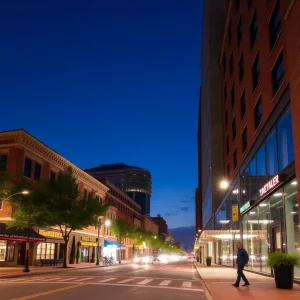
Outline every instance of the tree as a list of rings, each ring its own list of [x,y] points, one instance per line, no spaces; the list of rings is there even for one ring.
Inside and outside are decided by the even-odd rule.
[[[103,204],[101,198],[100,200],[91,193],[86,198],[82,196],[78,188],[77,182],[70,167],[59,173],[56,180],[52,180],[42,181],[34,190],[29,198],[31,202],[27,204],[17,200],[18,209],[15,218],[15,224],[25,225],[23,222],[29,218],[35,226],[43,227],[46,226],[58,226],[62,234],[65,243],[64,252],[64,259],[63,268],[67,268],[68,250],[68,244],[71,232],[75,230],[81,230],[89,226],[96,224],[100,216],[104,216],[107,208],[107,206]],[[17,197],[17,199],[26,198],[24,197]],[[25,222],[27,227],[30,224]]]
[[[71,249],[70,258],[70,263],[73,264],[75,263],[76,253],[75,237],[74,235],[73,237]]]
[[[119,244],[119,263],[121,263],[121,243],[124,238],[132,238],[134,230],[134,226],[124,219],[120,219],[114,221],[111,226],[111,231],[117,238],[117,240]]]

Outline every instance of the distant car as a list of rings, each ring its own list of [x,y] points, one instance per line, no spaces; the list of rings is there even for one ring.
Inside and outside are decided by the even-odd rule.
[[[154,263],[154,259],[153,255],[138,255],[140,256],[135,256],[133,260],[135,263],[144,264],[152,264]]]

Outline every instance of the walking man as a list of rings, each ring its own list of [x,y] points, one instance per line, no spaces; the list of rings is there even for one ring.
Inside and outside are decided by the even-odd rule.
[[[237,255],[236,265],[237,263],[237,278],[236,283],[232,284],[235,287],[239,287],[240,282],[241,278],[243,279],[245,283],[244,282],[243,286],[247,286],[250,285],[250,284],[243,272],[244,267],[247,266],[248,266],[249,257],[247,252],[242,246],[241,242],[237,242],[236,246],[238,250]]]

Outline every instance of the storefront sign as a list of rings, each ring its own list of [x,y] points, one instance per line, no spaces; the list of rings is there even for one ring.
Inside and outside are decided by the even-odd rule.
[[[232,220],[233,222],[237,222],[239,220],[238,205],[233,205],[232,208]]]
[[[61,232],[51,231],[40,229],[39,231],[39,235],[40,234],[46,237],[57,239],[62,239],[63,237]]]
[[[87,242],[95,242],[93,243],[97,242],[97,238],[91,237],[87,237],[83,236],[82,238],[81,236],[81,240]]]
[[[262,187],[259,191],[261,197],[267,193],[275,187],[280,183],[279,176],[280,175],[276,175],[276,176],[272,178],[269,182]]]
[[[250,207],[250,201],[247,201],[242,207],[241,205],[240,212],[241,213],[242,213]]]

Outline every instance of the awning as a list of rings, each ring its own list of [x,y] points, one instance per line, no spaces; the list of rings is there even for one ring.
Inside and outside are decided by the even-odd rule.
[[[79,244],[80,242],[80,246],[84,246],[88,247],[93,246],[97,246],[97,243],[93,242],[80,241]]]
[[[121,243],[121,244],[117,242],[113,241],[109,241],[105,240],[104,243],[104,247],[111,248],[117,248],[126,249],[126,245],[125,245]]]
[[[0,223],[0,240],[10,240],[14,241],[27,242],[27,241],[32,242],[45,242],[46,238],[35,231],[32,228],[28,229],[18,229],[14,227],[8,228],[7,228],[6,224]]]

